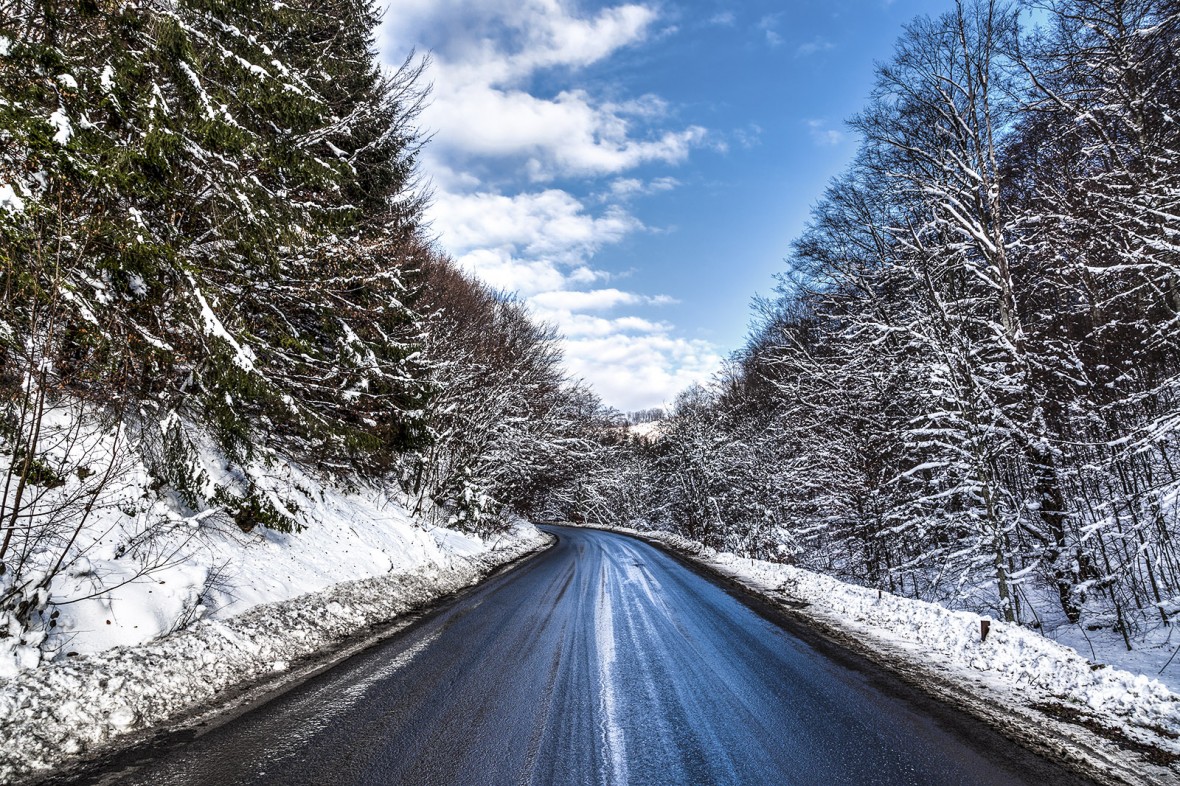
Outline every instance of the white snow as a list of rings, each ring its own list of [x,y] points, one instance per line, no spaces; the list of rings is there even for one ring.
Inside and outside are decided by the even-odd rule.
[[[0,183],[0,210],[6,210],[13,213],[19,213],[24,211],[24,200],[18,195],[10,184],[4,183]]]
[[[72,126],[68,116],[62,108],[60,108],[52,113],[48,119],[48,123],[55,129],[53,140],[56,144],[63,146],[67,144],[72,136],[73,132]]]
[[[148,293],[148,287],[143,277],[138,274],[133,273],[128,276],[128,287],[135,297],[146,297]]]
[[[264,604],[234,618],[202,620],[186,629],[147,644],[117,648],[27,671],[0,683],[0,782],[7,782],[59,765],[76,754],[90,751],[130,731],[164,723],[187,710],[214,701],[222,691],[288,670],[290,662],[340,646],[346,639],[475,582],[495,568],[543,545],[546,537],[523,522],[498,544],[465,539],[475,554],[466,557],[437,548],[427,560],[411,568],[339,584],[283,602]]]
[[[668,425],[665,421],[659,420],[655,420],[642,423],[630,424],[626,427],[626,431],[631,435],[641,438],[650,440],[654,440],[658,439],[662,436]]]
[[[230,334],[221,321],[213,311],[203,294],[190,275],[189,279],[192,284],[194,293],[200,307],[202,324],[205,333],[211,336],[220,338],[228,343],[234,350],[234,363],[247,372],[251,372],[255,369],[254,362],[255,354],[249,346],[240,343]]]
[[[207,500],[213,487],[230,488],[247,480],[257,492],[304,527],[298,534],[285,534],[259,526],[244,534],[219,507],[194,511],[168,488],[156,493],[142,453],[124,428],[87,430],[71,447],[60,436],[76,432],[77,407],[47,412],[44,438],[52,447],[46,460],[50,466],[88,466],[92,475],[64,474],[65,485],[37,492],[36,508],[54,511],[62,500],[95,498],[94,508],[59,574],[48,585],[46,601],[58,614],[55,627],[41,631],[12,630],[0,643],[0,784],[32,775],[128,733],[137,732],[216,700],[222,691],[288,671],[304,657],[338,648],[343,640],[476,581],[495,567],[543,545],[549,538],[520,520],[505,534],[485,539],[455,531],[427,527],[411,516],[390,488],[377,484],[340,488],[302,467],[265,452],[245,467],[229,461],[213,448],[213,442],[170,413],[161,419],[160,428],[180,427],[196,448],[191,471]],[[32,543],[30,562],[38,570],[56,558],[56,536],[46,548]],[[37,573],[25,574],[35,586]]]
[[[78,84],[75,78],[70,74],[64,73],[57,76],[57,82],[65,89],[75,91],[78,89]]]
[[[598,658],[599,706],[603,720],[600,730],[601,753],[608,784],[625,784],[629,781],[625,745],[625,732],[619,718],[615,668],[616,656],[613,614],[613,603],[609,586],[618,579],[608,577],[600,584],[595,610],[595,640]],[[607,565],[608,572],[613,570]]]
[[[0,35],[0,57],[8,56],[11,50],[12,40],[5,36]]]
[[[216,113],[200,79],[188,63],[183,60],[179,60],[177,64],[197,92],[205,112],[207,119],[212,120],[216,119]]]
[[[74,292],[67,288],[63,287],[60,291],[63,298],[68,301],[74,304],[82,318],[94,325],[99,325],[98,319],[85,301]]]

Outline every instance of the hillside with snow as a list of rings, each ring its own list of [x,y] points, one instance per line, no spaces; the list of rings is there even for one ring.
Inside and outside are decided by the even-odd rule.
[[[258,3],[0,1],[0,741],[0,779],[27,778],[301,673],[549,542],[529,521],[557,521],[633,530],[683,549],[791,607],[817,628],[863,641],[902,673],[980,686],[981,699],[942,689],[944,699],[997,710],[1084,728],[1175,767],[1180,666],[1180,142],[1180,9],[1166,0],[971,0],[902,26],[846,136],[819,118],[789,121],[827,148],[848,144],[839,172],[813,204],[770,296],[757,298],[746,340],[721,364],[709,341],[675,339],[669,322],[610,311],[672,306],[676,297],[591,288],[612,277],[589,258],[631,233],[671,237],[633,212],[632,202],[719,178],[621,177],[629,168],[680,164],[705,141],[719,156],[754,155],[760,130],[663,129],[677,109],[654,93],[627,100],[574,86],[539,97],[524,88],[576,75],[650,36],[678,35],[659,2],[581,11],[574,2],[545,3],[545,23],[497,17],[499,5],[467,14],[505,39],[446,23],[442,104],[467,129],[469,95],[498,108],[503,126],[447,141],[446,157],[428,156],[431,61],[406,48],[390,66],[380,7],[370,0]],[[686,383],[671,405],[621,415],[569,370],[589,362],[572,348],[628,370],[613,385],[651,385],[631,406]],[[582,139],[507,121],[518,101],[581,117]],[[781,46],[778,9],[746,26],[769,51]],[[819,36],[797,44],[792,63],[837,49]],[[701,30],[741,32],[737,12],[712,15]],[[604,624],[600,667],[613,662],[615,634]],[[458,232],[451,259],[432,221]],[[444,184],[433,213],[430,177]],[[691,384],[693,368],[719,370]],[[562,189],[584,179],[580,198]]]
[[[428,92],[420,58],[386,70],[372,44],[380,12],[367,2],[230,6],[183,2],[33,4],[0,0],[0,731],[5,741],[0,780],[33,772],[256,681],[468,584],[546,541],[524,519],[571,477],[601,419],[601,403],[563,370],[556,336],[514,299],[463,272],[434,245],[424,218],[427,197],[416,167],[425,136],[416,123]]]

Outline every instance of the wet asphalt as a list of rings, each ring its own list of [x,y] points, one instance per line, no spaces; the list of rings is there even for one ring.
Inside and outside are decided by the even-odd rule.
[[[1010,742],[984,724],[935,700],[733,588],[728,588],[649,544],[610,532],[546,526],[559,540],[556,546],[481,585],[392,637],[200,737],[109,766],[94,782],[126,784],[266,784],[270,786],[369,784],[970,784],[1074,784],[1087,782]]]

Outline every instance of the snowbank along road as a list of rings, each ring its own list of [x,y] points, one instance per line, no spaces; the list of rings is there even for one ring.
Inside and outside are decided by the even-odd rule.
[[[736,595],[648,544],[615,533],[547,526],[560,540],[552,549],[469,593],[387,641],[208,733],[117,761],[91,780],[104,783],[181,784],[731,784],[1059,784],[1088,782],[1011,743],[980,722],[937,702],[748,597]]]

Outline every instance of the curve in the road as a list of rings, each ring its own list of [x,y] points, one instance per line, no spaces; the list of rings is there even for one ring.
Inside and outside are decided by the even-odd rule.
[[[485,584],[390,639],[193,741],[145,760],[121,763],[100,778],[104,783],[175,784],[707,784],[1058,784],[1086,782],[1007,741],[985,725],[926,697],[859,658],[778,618],[646,543],[608,532],[553,527],[560,541],[550,550]]]

